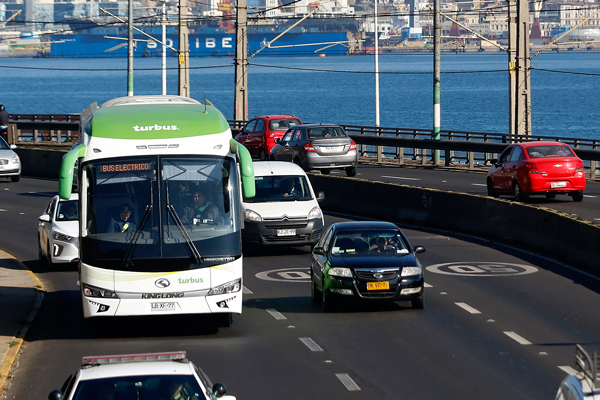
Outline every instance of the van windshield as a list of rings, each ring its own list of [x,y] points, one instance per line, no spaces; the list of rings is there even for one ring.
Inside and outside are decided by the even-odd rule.
[[[252,198],[246,198],[244,195],[244,202],[249,203],[274,202],[291,201],[308,201],[313,199],[308,182],[305,176],[255,176],[256,195]]]

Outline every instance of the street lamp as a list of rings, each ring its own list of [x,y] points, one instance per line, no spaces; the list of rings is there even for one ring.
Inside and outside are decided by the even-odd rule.
[[[166,45],[165,47],[166,39],[166,2],[169,0],[158,0],[159,3],[162,3],[162,15],[161,19],[162,29],[162,95],[167,95],[166,70]]]

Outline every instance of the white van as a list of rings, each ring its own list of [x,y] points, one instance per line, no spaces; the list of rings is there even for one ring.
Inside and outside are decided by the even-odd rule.
[[[243,243],[246,248],[275,245],[294,246],[315,245],[321,236],[324,224],[323,214],[318,202],[325,198],[324,192],[319,192],[316,197],[306,173],[300,167],[294,163],[270,161],[253,162],[256,187],[256,195],[252,198],[243,198],[243,205],[245,213],[245,226],[243,230]]]

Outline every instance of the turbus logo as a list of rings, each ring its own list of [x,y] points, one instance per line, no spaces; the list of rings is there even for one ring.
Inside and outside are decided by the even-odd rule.
[[[203,278],[178,278],[178,283],[180,284],[199,283],[203,283]]]
[[[138,126],[140,125],[133,126],[134,131],[138,132],[143,131],[151,131],[172,130],[179,130],[179,128],[175,125],[162,125],[154,124],[156,125],[144,126]]]

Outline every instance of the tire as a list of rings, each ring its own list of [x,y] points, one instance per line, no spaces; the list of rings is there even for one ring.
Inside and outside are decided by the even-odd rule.
[[[44,256],[40,242],[40,238],[38,234],[38,252],[39,264],[42,265],[47,265],[47,258]]]
[[[322,297],[322,306],[323,312],[328,313],[332,312],[334,311],[334,307],[333,300],[330,295],[329,296],[326,292],[324,288],[323,290]]]
[[[493,185],[493,181],[490,179],[488,179],[487,182],[487,188],[488,196],[495,198],[498,198],[499,196],[495,189]]]
[[[514,188],[513,186],[514,192],[514,197],[516,201],[523,202],[527,200],[528,196],[523,193],[521,188],[518,182],[514,182]]]
[[[47,252],[46,256],[47,264],[48,266],[52,266],[53,262],[52,261],[52,255],[50,243],[48,241],[47,246]]]
[[[220,328],[224,328],[231,327],[231,326],[233,322],[232,313],[218,313],[214,315],[216,327]]]
[[[577,202],[581,202],[583,199],[583,192],[581,191],[576,191],[578,192],[573,192],[572,191],[571,196],[573,200],[573,201]]]
[[[424,300],[422,295],[421,297],[411,300],[411,305],[413,309],[423,309],[424,307]]]
[[[314,275],[311,275],[311,293],[312,303],[315,304],[321,304],[323,300],[323,297],[321,296],[321,292],[319,292],[316,286],[316,282],[314,280]]]
[[[19,182],[20,178],[20,176],[11,176],[11,181],[14,182]]]
[[[554,199],[556,197],[556,193],[545,193],[545,197],[548,199]]]
[[[268,160],[268,156],[266,152],[265,152],[263,148],[260,148],[259,153],[259,159],[260,161],[264,161]]]
[[[346,173],[348,177],[352,177],[356,176],[357,171],[357,167],[353,166],[354,167],[349,167],[345,168]]]
[[[321,168],[320,173],[324,175],[329,175],[331,171],[330,169],[322,169]]]

